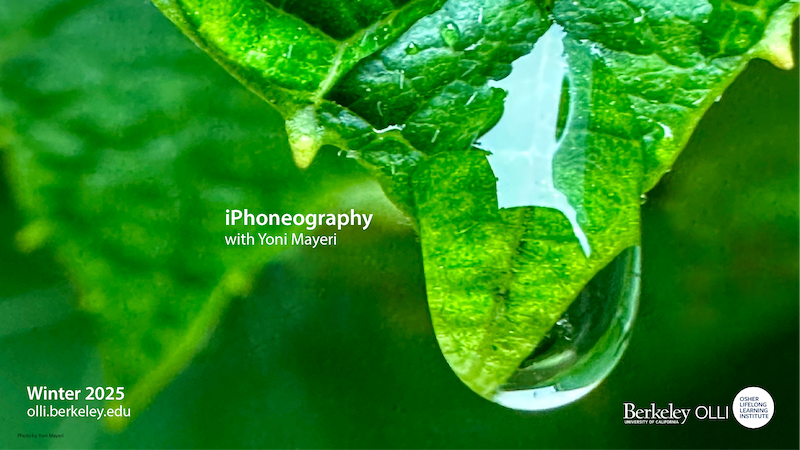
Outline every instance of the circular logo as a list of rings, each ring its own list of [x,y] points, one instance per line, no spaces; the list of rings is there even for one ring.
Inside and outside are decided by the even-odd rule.
[[[770,394],[765,390],[759,387],[747,387],[739,392],[734,399],[732,407],[735,419],[744,427],[752,429],[761,428],[769,422],[774,414],[774,401]]]

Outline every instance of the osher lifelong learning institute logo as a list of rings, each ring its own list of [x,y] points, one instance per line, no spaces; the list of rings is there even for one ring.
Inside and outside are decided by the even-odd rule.
[[[759,387],[747,387],[739,392],[734,399],[732,406],[722,405],[699,405],[693,408],[676,407],[673,403],[669,403],[665,406],[659,406],[654,402],[645,407],[637,407],[636,403],[628,402],[623,403],[623,422],[627,425],[684,425],[690,417],[700,421],[713,421],[728,420],[732,415],[742,426],[752,429],[761,428],[769,422],[774,414],[774,402],[770,394],[765,390]]]
[[[747,387],[738,393],[733,402],[733,410],[735,419],[744,427],[753,429],[762,427],[768,423],[774,414],[774,401],[770,394],[765,390],[759,387]]]

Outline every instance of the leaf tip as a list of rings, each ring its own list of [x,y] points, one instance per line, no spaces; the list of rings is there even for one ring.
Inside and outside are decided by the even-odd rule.
[[[795,64],[791,41],[792,43],[792,24],[797,18],[800,11],[798,0],[794,0],[779,8],[774,14],[770,22],[765,31],[762,39],[754,49],[753,55],[770,62],[777,67],[781,69],[788,70],[794,68]]]
[[[321,145],[323,130],[318,124],[314,106],[309,106],[299,111],[286,122],[286,130],[294,161],[299,168],[304,169],[310,165],[319,149]]]
[[[787,43],[781,43],[783,44],[770,46],[768,49],[770,57],[766,59],[780,69],[789,70],[795,67],[795,63],[792,51],[790,45]]]
[[[293,159],[295,163],[299,168],[304,169],[310,165],[314,158],[319,148],[319,146],[312,137],[303,135],[294,140],[290,139],[290,144],[291,146]]]

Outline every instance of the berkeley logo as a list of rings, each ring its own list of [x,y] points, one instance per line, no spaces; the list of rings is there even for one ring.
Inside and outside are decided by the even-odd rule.
[[[668,407],[660,408],[654,403],[650,404],[649,408],[637,408],[635,403],[623,402],[624,412],[623,419],[625,424],[636,425],[646,424],[653,425],[683,425],[692,413],[692,408],[676,408],[673,403],[669,403]],[[694,410],[694,416],[699,420],[727,420],[729,413],[729,407],[699,405]]]
[[[684,424],[691,413],[691,408],[682,409],[674,407],[673,403],[669,403],[668,408],[657,408],[656,403],[651,403],[649,408],[637,408],[635,403],[623,403],[624,409],[624,414],[623,418],[625,424]]]

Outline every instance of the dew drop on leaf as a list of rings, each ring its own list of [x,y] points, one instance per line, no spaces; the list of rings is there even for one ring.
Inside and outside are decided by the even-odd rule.
[[[516,372],[498,390],[493,399],[497,403],[513,409],[533,411],[556,408],[572,402],[584,396],[601,383],[616,365],[627,347],[639,303],[641,260],[640,247],[631,247],[620,254],[605,268],[596,274],[567,310],[540,342],[530,356],[523,361]]]
[[[441,26],[440,33],[442,38],[446,44],[450,47],[455,47],[460,39],[460,31],[457,25],[452,21],[447,21]]]

